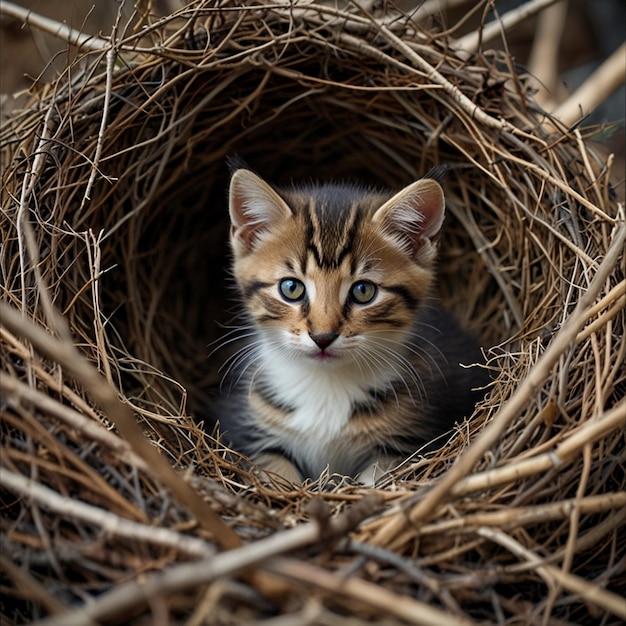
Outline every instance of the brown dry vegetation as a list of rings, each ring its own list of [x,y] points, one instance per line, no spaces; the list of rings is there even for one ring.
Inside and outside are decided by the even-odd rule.
[[[273,623],[277,614],[300,623],[605,623],[626,619],[625,338],[624,209],[614,190],[613,160],[596,155],[584,129],[553,122],[533,100],[528,77],[517,71],[506,53],[460,45],[455,33],[426,27],[392,10],[247,3],[201,1],[164,18],[134,15],[107,41],[92,39],[57,81],[40,86],[36,99],[5,121],[0,135],[2,166],[2,310],[2,618],[15,623],[48,616],[47,624],[128,623]],[[219,374],[206,346],[220,333],[215,319],[227,320],[224,292],[226,155],[234,151],[274,182],[315,177],[354,178],[398,188],[436,165],[447,163],[448,217],[441,249],[439,298],[481,332],[494,379],[482,404],[435,455],[411,459],[375,491],[345,481],[331,491],[312,485],[265,484],[206,434],[191,415]]]

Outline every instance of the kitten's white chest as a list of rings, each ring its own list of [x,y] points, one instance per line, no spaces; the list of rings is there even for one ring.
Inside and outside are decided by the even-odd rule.
[[[274,362],[264,372],[271,377],[274,399],[293,409],[282,427],[273,430],[279,444],[290,450],[316,475],[328,466],[332,472],[351,473],[351,467],[361,455],[351,445],[348,425],[356,403],[365,401],[367,397],[367,382],[350,368],[325,367],[318,364],[297,364],[286,362]]]
[[[354,404],[366,399],[366,385],[350,368],[327,367],[316,364],[297,364],[285,362],[272,364],[273,387],[276,399],[294,409],[288,421],[288,428],[300,434],[307,435],[326,442],[340,436],[351,416]]]

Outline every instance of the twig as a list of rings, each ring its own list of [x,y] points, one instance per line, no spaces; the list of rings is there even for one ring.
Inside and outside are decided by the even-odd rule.
[[[570,127],[608,98],[616,89],[623,85],[626,79],[626,43],[624,43],[564,102],[559,105],[557,109],[552,112],[551,117],[558,119],[563,126]],[[546,123],[551,123],[549,119]]]
[[[27,251],[32,257],[35,246],[28,241],[32,236],[28,229],[29,209],[29,201],[40,174],[46,162],[48,155],[48,142],[52,135],[54,125],[52,121],[54,108],[49,106],[43,121],[43,126],[31,168],[27,172],[22,181],[20,199],[16,219],[16,224],[19,252],[21,282],[22,280],[22,295],[21,300],[22,312],[26,311],[27,303],[26,292],[27,288],[26,281],[27,272],[29,265],[27,261]],[[30,263],[34,271],[38,273],[38,258],[31,258]]]
[[[215,549],[204,540],[184,535],[165,528],[152,526],[125,519],[109,511],[85,503],[75,498],[62,496],[51,489],[3,467],[0,473],[0,484],[12,491],[44,508],[67,517],[81,520],[99,527],[113,537],[120,537],[176,549],[187,555],[206,557],[215,554]]]
[[[596,523],[588,530],[577,538],[576,543],[577,550],[582,553],[587,550],[591,550],[601,542],[606,539],[608,534],[616,531],[615,537],[620,537],[618,530],[626,527],[626,506],[615,510],[614,514],[608,516],[603,520]],[[563,559],[567,548],[564,546],[551,553],[550,557],[553,562],[557,562]],[[509,566],[513,569],[516,566]]]
[[[586,601],[599,607],[626,621],[626,602],[624,598],[593,583],[588,580],[584,580],[577,576],[565,572],[554,566],[543,563],[542,559],[532,552],[525,548],[514,539],[500,530],[492,528],[480,528],[476,531],[479,536],[495,542],[509,550],[518,557],[526,560],[535,565],[536,570],[548,583],[554,581],[569,591],[576,594]]]
[[[626,310],[626,287],[623,281],[620,286],[618,285],[624,295],[620,296],[613,302],[612,306],[582,330],[576,337],[576,343],[579,343],[606,326],[609,321]]]
[[[458,496],[479,491],[522,479],[529,476],[540,474],[560,466],[583,448],[586,444],[600,439],[621,426],[626,422],[626,401],[622,401],[596,420],[587,422],[576,432],[571,435],[552,451],[495,469],[467,476],[456,483],[450,490],[451,495]]]
[[[97,137],[95,153],[91,165],[91,171],[83,197],[78,211],[80,212],[83,208],[85,203],[90,200],[91,190],[95,181],[102,152],[103,140],[104,134],[107,124],[111,98],[113,73],[117,52],[112,46],[106,53],[106,75],[104,99],[101,116],[100,126]]]
[[[3,324],[14,333],[27,339],[45,356],[58,363],[84,386],[111,421],[115,424],[134,450],[148,465],[154,473],[170,490],[173,495],[190,509],[200,524],[207,528],[219,545],[227,549],[241,545],[241,541],[237,534],[218,517],[214,512],[169,464],[159,452],[148,440],[135,420],[129,406],[121,402],[115,390],[70,342],[58,340],[20,314],[13,308],[4,302],[0,302],[0,318]]]
[[[462,614],[458,605],[451,595],[448,589],[439,583],[435,577],[427,575],[420,567],[416,565],[413,558],[402,556],[380,547],[370,545],[366,543],[351,540],[346,543],[346,552],[350,551],[375,561],[395,566],[398,570],[402,571],[422,585],[431,592],[434,596],[438,597],[447,609],[458,615]]]
[[[99,357],[99,363],[103,375],[110,384],[114,384],[111,369],[111,363],[113,359],[108,353],[105,335],[105,330],[102,321],[103,317],[101,309],[101,291],[102,283],[97,277],[102,276],[101,265],[101,243],[105,233],[102,229],[96,236],[91,229],[85,235],[86,249],[88,257],[88,265],[91,273],[90,280],[86,283],[91,289],[91,296],[93,304],[93,317],[95,340]],[[97,169],[92,168],[92,176]],[[82,207],[86,196],[83,196]]]
[[[468,0],[426,0],[418,4],[411,15],[415,18],[418,19],[434,15],[439,14],[444,10],[448,10],[466,4]]]
[[[480,30],[474,31],[457,40],[454,46],[457,50],[461,50],[470,53],[476,52],[480,43],[484,43],[490,41],[499,35],[514,27],[521,22],[561,0],[532,0],[504,14],[498,19],[486,25]]]
[[[100,51],[109,47],[109,42],[94,35],[87,35],[51,18],[45,17],[30,10],[8,1],[4,0],[0,0],[0,14],[12,17],[22,22],[78,47],[96,51]]]
[[[68,400],[70,404],[78,409],[82,414],[84,420],[98,422],[98,413],[91,403],[58,379],[54,372],[50,372],[41,361],[32,355],[32,346],[23,343],[14,335],[2,326],[2,321],[0,318],[0,338],[4,340],[15,354],[26,363],[33,376],[43,385],[55,390]],[[32,387],[29,388],[33,391],[37,391]],[[16,390],[19,396],[20,391]]]
[[[617,284],[600,300],[588,310],[588,319],[591,319],[603,310],[613,304],[618,303],[626,296],[626,278]],[[589,334],[586,331],[588,327],[585,327],[577,337],[576,341],[579,342]]]
[[[364,498],[357,506],[347,510],[345,514],[327,525],[321,524],[316,520],[278,533],[254,543],[188,564],[173,566],[159,574],[143,577],[139,580],[122,585],[77,609],[56,618],[51,618],[36,622],[37,626],[85,626],[95,621],[105,621],[128,613],[131,609],[148,604],[152,599],[208,583],[225,576],[232,576],[261,564],[271,558],[334,536],[340,536],[360,518],[371,512],[372,506],[377,506],[373,499]],[[263,567],[268,568],[266,562]]]
[[[273,559],[263,566],[268,571],[290,580],[325,591],[333,597],[343,596],[393,616],[421,626],[461,626],[475,623],[458,615],[453,615],[412,598],[394,593],[383,587],[355,577],[345,578],[310,564],[299,561],[283,559]]]
[[[595,496],[591,496],[581,499],[579,503],[574,499],[527,507],[514,507],[500,511],[491,511],[468,514],[462,517],[444,520],[423,526],[419,531],[420,537],[464,530],[471,530],[479,526],[496,526],[502,528],[517,528],[549,521],[567,519],[575,506],[583,514],[596,513],[618,509],[626,506],[626,493],[612,493]]]
[[[60,403],[44,393],[14,378],[3,375],[0,379],[0,387],[4,401],[11,406],[26,403],[36,406],[40,411],[45,412],[63,421],[81,432],[89,439],[109,447],[120,455],[122,459],[140,469],[144,470],[148,467],[142,459],[134,453],[127,441],[121,439],[114,433],[70,407]]]
[[[538,91],[534,97],[538,104],[546,108],[552,108],[558,101],[558,56],[568,8],[568,0],[563,0],[546,9],[538,18],[538,25],[535,31],[535,35],[527,66],[537,86]]]

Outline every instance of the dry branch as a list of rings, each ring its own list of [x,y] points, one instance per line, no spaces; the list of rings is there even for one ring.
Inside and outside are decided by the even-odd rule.
[[[477,534],[498,543],[510,550],[519,557],[528,560],[542,576],[546,578],[548,583],[551,579],[582,597],[588,602],[600,606],[622,620],[626,620],[626,603],[623,597],[611,592],[606,591],[588,581],[584,581],[555,567],[543,564],[542,559],[523,547],[510,536],[500,531],[489,528],[478,528]]]
[[[282,577],[314,588],[323,590],[332,597],[336,595],[348,597],[364,605],[378,609],[384,615],[391,615],[412,624],[423,626],[466,626],[474,622],[455,615],[449,615],[440,610],[406,596],[401,596],[381,587],[355,577],[345,578],[337,574],[333,574],[309,564],[298,561],[281,559],[276,561],[271,561],[265,566],[267,570]]]
[[[265,562],[273,557],[322,541],[336,540],[359,523],[365,515],[375,512],[378,507],[378,499],[370,496],[335,520],[330,522],[323,517],[292,529],[283,531],[259,541],[206,559],[206,548],[199,549],[190,542],[187,546],[198,556],[205,556],[202,560],[173,567],[159,574],[123,585],[96,601],[58,617],[39,622],[39,626],[76,626],[90,624],[94,621],[116,618],[143,604],[148,604],[156,598],[202,584],[206,584],[223,577],[232,576]],[[182,544],[179,537],[178,546]]]
[[[527,65],[529,73],[537,83],[536,87],[538,91],[534,96],[539,105],[549,110],[554,108],[552,103],[558,100],[559,83],[558,78],[558,69],[559,52],[569,4],[569,0],[564,0],[553,5],[539,16],[536,32]]]
[[[0,15],[11,17],[20,21],[23,23],[47,33],[59,39],[77,47],[97,51],[105,49],[109,47],[109,42],[96,36],[85,34],[53,19],[38,14],[15,3],[4,0],[0,0]]]
[[[523,21],[549,8],[553,5],[564,0],[531,0],[502,15],[497,19],[474,32],[468,34],[456,41],[455,45],[458,50],[474,53],[478,50],[479,45],[487,43],[500,35],[504,37],[507,31]]]
[[[128,443],[95,422],[90,420],[81,413],[53,399],[48,395],[40,392],[17,379],[4,376],[0,380],[0,388],[5,402],[10,406],[28,405],[35,406],[41,411],[66,422],[72,427],[77,429],[84,433],[87,438],[109,447],[119,453],[121,459],[132,464],[139,469],[145,470],[147,466],[142,459],[133,453]]]
[[[120,537],[172,548],[191,556],[201,556],[214,555],[214,548],[204,541],[191,537],[187,537],[164,528],[160,528],[126,520],[105,510],[85,504],[76,499],[62,496],[38,483],[31,481],[20,475],[3,469],[0,475],[0,483],[6,488],[18,494],[27,500],[61,515],[77,519],[97,526],[113,538]]]
[[[586,115],[604,101],[626,81],[626,43],[620,46],[582,85],[552,112],[552,117],[556,119],[566,127],[572,126],[581,120]]]

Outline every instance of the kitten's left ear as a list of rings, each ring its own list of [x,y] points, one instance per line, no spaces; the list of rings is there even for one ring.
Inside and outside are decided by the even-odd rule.
[[[372,219],[373,223],[379,223],[387,233],[393,237],[407,252],[411,257],[415,256],[425,242],[435,237],[440,230],[444,219],[445,207],[444,193],[440,185],[434,179],[421,179],[406,187],[395,195],[376,211]]]
[[[267,183],[251,171],[246,169],[239,169],[232,175],[229,194],[229,208],[231,220],[231,240],[237,252],[243,254],[251,252],[257,245],[263,234],[270,230],[283,220],[292,216],[291,211],[279,194]]]

